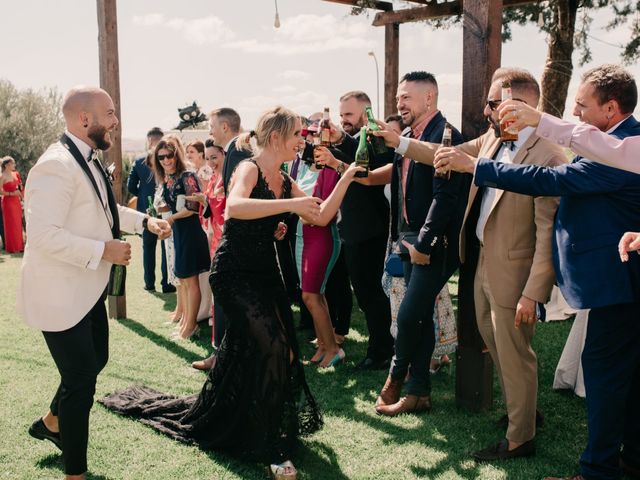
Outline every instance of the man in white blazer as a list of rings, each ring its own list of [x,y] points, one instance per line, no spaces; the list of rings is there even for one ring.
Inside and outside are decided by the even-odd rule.
[[[17,300],[18,310],[28,324],[41,330],[61,377],[60,384],[47,413],[30,427],[29,433],[36,438],[49,440],[62,449],[66,479],[84,479],[87,468],[86,456],[89,420],[97,376],[108,360],[108,321],[104,302],[110,270],[114,264],[128,265],[131,254],[131,245],[118,239],[121,231],[141,234],[144,228],[164,239],[170,234],[170,227],[165,221],[148,217],[134,210],[117,205],[107,176],[95,154],[95,150],[107,150],[111,145],[110,133],[118,124],[112,99],[104,90],[93,87],[75,87],[65,95],[63,106],[66,129],[60,140],[48,148],[30,171],[25,188],[25,212],[28,241],[25,249]]]

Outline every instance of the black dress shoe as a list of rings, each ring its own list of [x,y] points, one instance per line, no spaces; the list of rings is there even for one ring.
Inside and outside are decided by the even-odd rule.
[[[369,357],[365,357],[361,362],[357,364],[355,368],[360,371],[381,370],[388,370],[390,366],[390,359],[374,359]]]
[[[144,288],[145,291],[155,291],[155,286],[149,286],[145,285]]]
[[[508,416],[509,415],[505,414],[496,421],[496,425],[506,430],[508,427],[509,421]],[[538,410],[536,410],[536,428],[538,429],[544,427],[545,420],[543,414]]]
[[[472,455],[474,459],[478,462],[500,460],[522,457],[527,457],[535,455],[535,443],[533,439],[524,443],[518,447],[512,450],[508,450],[509,443],[507,439],[504,439],[497,444],[475,452]]]
[[[48,429],[41,418],[33,423],[29,428],[28,433],[33,437],[40,440],[48,440],[55,444],[62,451],[60,435],[59,432],[53,432]]]
[[[172,285],[167,285],[162,287],[162,293],[172,293],[176,292],[176,287]]]

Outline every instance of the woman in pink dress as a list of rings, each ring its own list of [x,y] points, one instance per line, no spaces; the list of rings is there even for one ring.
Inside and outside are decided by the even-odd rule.
[[[211,138],[205,142],[205,160],[213,173],[204,192],[187,198],[187,199],[201,202],[200,213],[200,220],[209,240],[211,258],[213,258],[222,235],[224,222],[224,214],[226,203],[224,191],[222,170],[225,158],[223,149],[215,144]],[[192,363],[193,367],[200,370],[208,370],[212,368],[215,358],[215,351],[211,356],[203,360],[199,360]],[[212,345],[219,348],[220,338],[216,341],[215,322],[215,298],[211,313],[212,337]]]
[[[5,250],[9,253],[19,253],[24,251],[24,247],[22,217],[22,208],[21,201],[23,196],[22,191],[22,183],[20,175],[16,170],[16,161],[11,157],[7,156],[2,159],[1,165],[0,188],[4,229],[4,234]]]

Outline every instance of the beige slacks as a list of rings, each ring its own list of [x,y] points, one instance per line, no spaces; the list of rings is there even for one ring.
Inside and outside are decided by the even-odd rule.
[[[474,295],[476,316],[479,331],[489,351],[496,368],[501,385],[509,421],[506,438],[511,441],[521,443],[534,438],[537,400],[537,357],[531,346],[534,330],[534,325],[521,324],[519,328],[515,328],[516,305],[511,308],[506,308],[497,304],[492,294],[485,265],[488,260],[483,253],[485,249],[481,248],[474,283]],[[501,288],[498,284],[495,288]]]

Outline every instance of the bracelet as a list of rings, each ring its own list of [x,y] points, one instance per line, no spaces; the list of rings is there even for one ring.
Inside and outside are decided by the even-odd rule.
[[[336,169],[336,172],[340,175],[344,174],[345,170],[346,170],[345,163],[340,161],[339,164]]]

